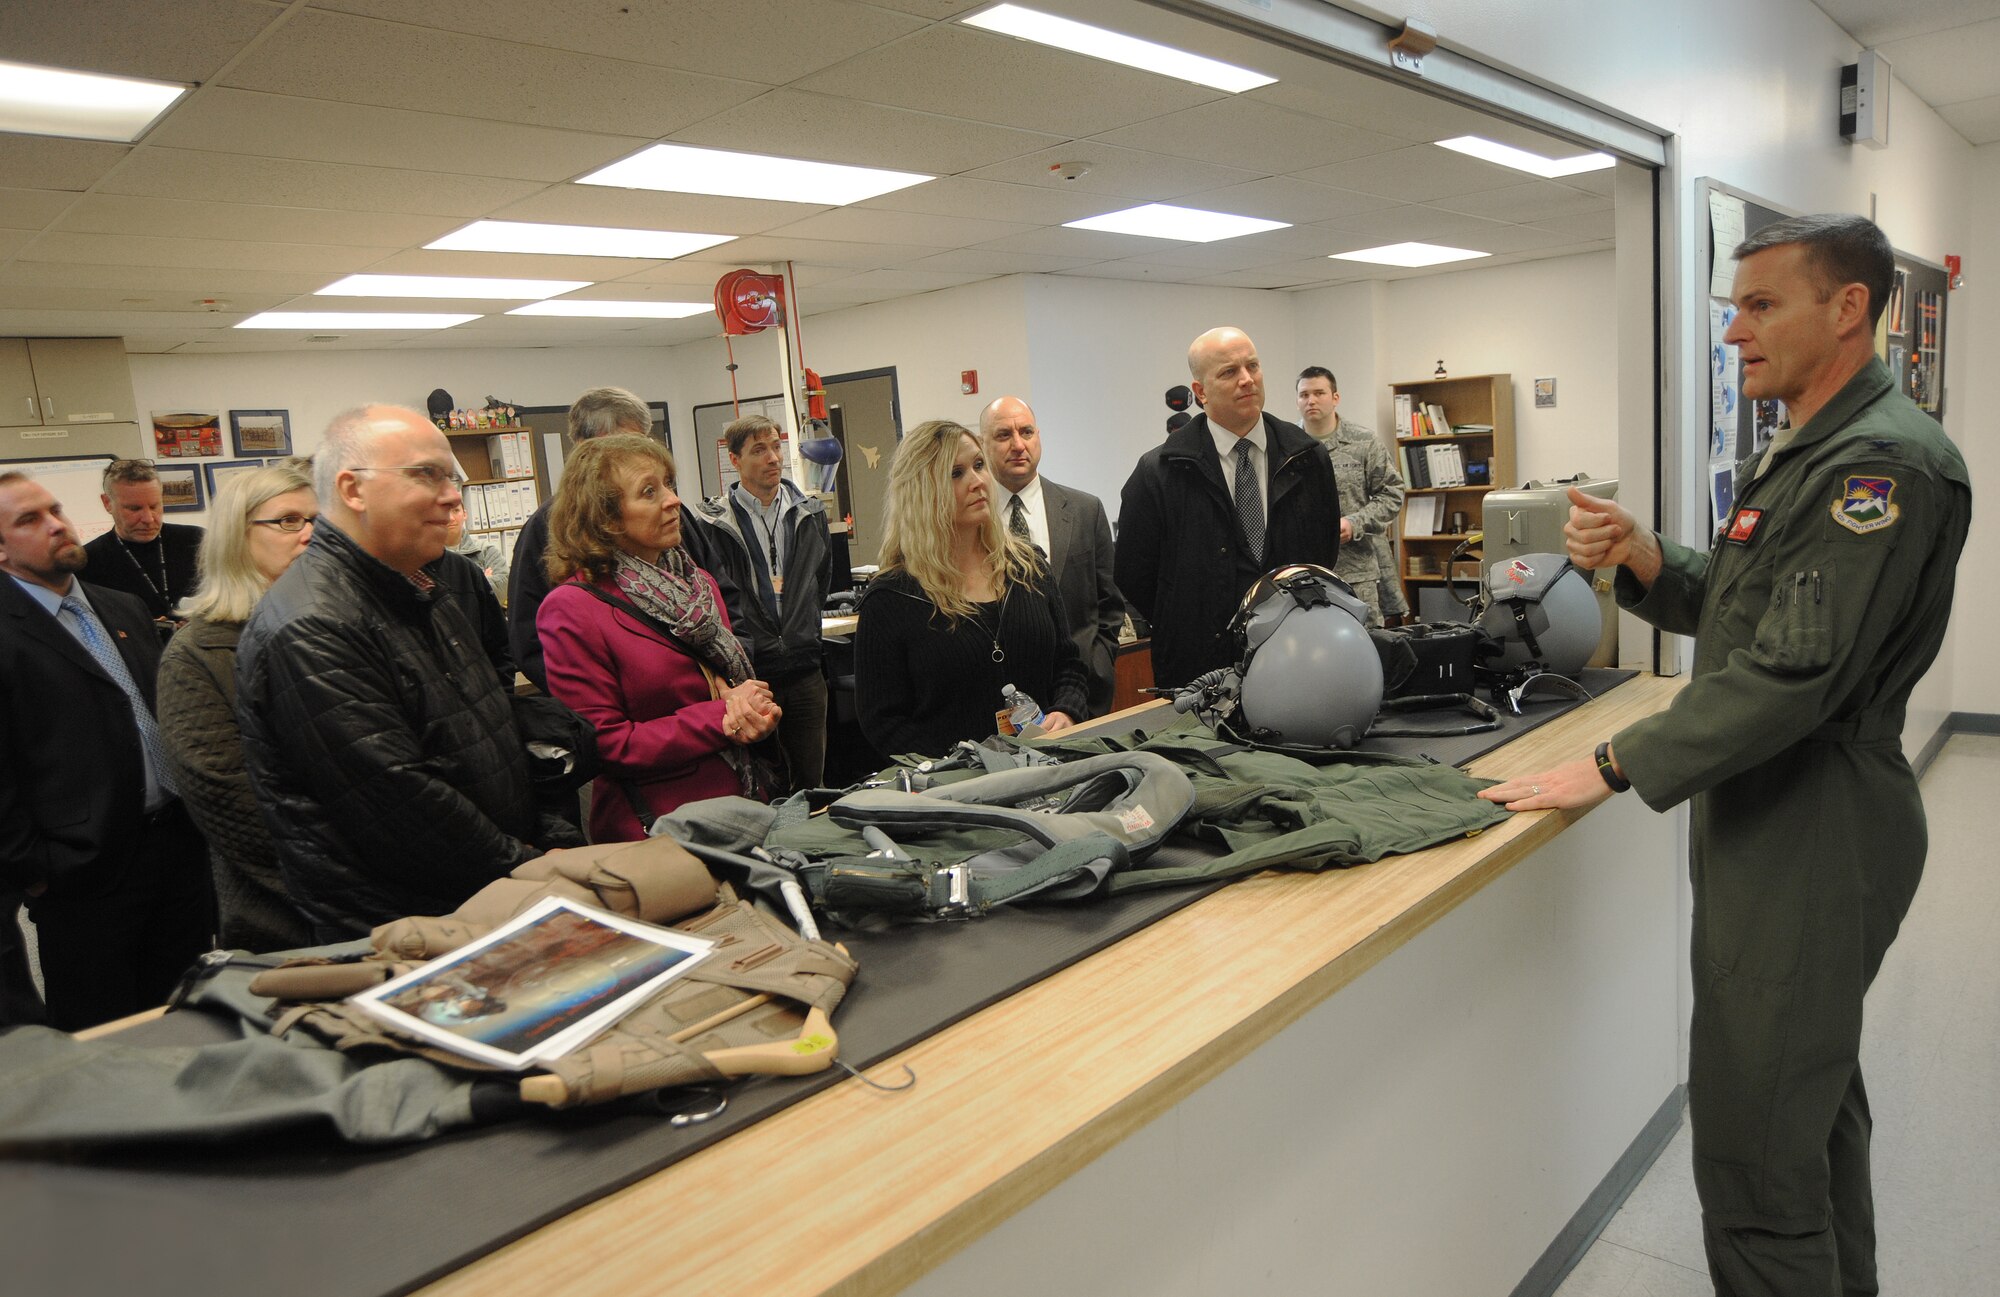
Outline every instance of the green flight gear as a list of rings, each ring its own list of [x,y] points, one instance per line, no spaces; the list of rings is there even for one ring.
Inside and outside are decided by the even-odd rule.
[[[1619,603],[1662,629],[1696,638],[1692,679],[1668,709],[1618,732],[1611,747],[1632,787],[1656,810],[1691,798],[1693,1012],[1688,1087],[1697,1181],[1713,1278],[1723,1293],[1875,1293],[1874,1239],[1867,1152],[1870,1124],[1858,1063],[1863,997],[1914,895],[1926,851],[1926,829],[1917,783],[1900,747],[1908,696],[1935,657],[1947,627],[1957,561],[1969,526],[1971,486],[1964,460],[1933,421],[1897,392],[1887,368],[1872,359],[1777,453],[1741,476],[1733,513],[1707,555],[1664,540],[1665,566],[1648,590],[1621,569]]]

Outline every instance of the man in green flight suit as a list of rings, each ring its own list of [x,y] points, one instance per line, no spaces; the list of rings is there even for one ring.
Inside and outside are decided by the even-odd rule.
[[[1617,504],[1571,491],[1568,554],[1580,568],[1616,567],[1619,604],[1665,630],[1696,637],[1692,679],[1668,709],[1619,731],[1592,756],[1480,793],[1515,810],[1588,807],[1630,786],[1655,810],[1691,798],[1693,1012],[1687,1089],[1710,1275],[1719,1295],[1877,1294],[1868,1146],[1871,1124],[1858,1061],[1863,998],[1906,912],[1921,874],[1928,839],[1917,783],[1900,747],[1907,700],[1945,636],[1957,562],[1970,520],[1970,486],[1965,462],[1934,421],[1904,397],[1873,351],[1873,333],[1894,274],[1890,244],[1872,221],[1828,214],[1779,221],[1740,244],[1732,295],[1739,312],[1723,340],[1739,348],[1745,397],[1783,400],[1791,422],[1739,476],[1734,510],[1707,554],[1658,537]]]

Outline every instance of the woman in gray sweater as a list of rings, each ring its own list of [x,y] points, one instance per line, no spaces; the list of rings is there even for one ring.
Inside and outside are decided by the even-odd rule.
[[[157,687],[158,719],[169,767],[188,811],[208,841],[223,946],[259,952],[312,945],[312,928],[289,898],[246,771],[235,707],[235,652],[244,623],[269,586],[307,546],[319,508],[303,461],[288,461],[232,477],[216,494],[199,558],[201,592],[183,607],[190,621],[169,643],[160,663]]]

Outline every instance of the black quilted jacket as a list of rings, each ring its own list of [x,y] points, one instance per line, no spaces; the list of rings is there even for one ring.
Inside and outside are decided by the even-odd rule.
[[[250,775],[288,887],[323,941],[365,936],[373,926],[401,916],[447,914],[483,885],[553,847],[579,844],[576,829],[538,813],[510,704],[464,615],[442,587],[422,593],[405,577],[368,555],[323,517],[307,550],[270,589],[247,623],[237,651],[238,710]]]

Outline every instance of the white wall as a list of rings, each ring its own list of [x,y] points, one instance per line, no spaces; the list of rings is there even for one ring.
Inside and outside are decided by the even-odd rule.
[[[1386,299],[1390,284],[1372,280],[1292,294],[1300,368],[1316,364],[1334,371],[1342,398],[1340,414],[1388,435],[1392,406],[1386,385],[1396,378],[1387,369],[1389,315]],[[1296,421],[1294,404],[1286,414]]]
[[[1429,378],[1441,357],[1450,375],[1505,373],[1512,375],[1516,434],[1515,476],[1521,480],[1567,476],[1586,470],[1599,477],[1617,472],[1618,356],[1612,252],[1517,263],[1393,282],[1387,286],[1387,382]],[[1558,378],[1556,407],[1535,408],[1533,378]]]
[[[1947,307],[1947,401],[1961,416],[1953,421],[1966,430],[1958,441],[1971,469],[1975,497],[1972,528],[1960,569],[1953,630],[1951,708],[1963,712],[2000,716],[2000,677],[1993,669],[1996,644],[2000,644],[2000,606],[1989,596],[1995,579],[1994,555],[2000,551],[2000,437],[1996,437],[1993,414],[2000,400],[2000,278],[2000,231],[1990,218],[1969,222],[1971,233],[1964,247],[1966,287],[1950,294]],[[2000,202],[2000,144],[1973,149],[1969,172],[1971,212],[1993,213]]]

